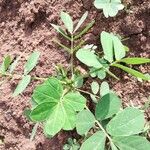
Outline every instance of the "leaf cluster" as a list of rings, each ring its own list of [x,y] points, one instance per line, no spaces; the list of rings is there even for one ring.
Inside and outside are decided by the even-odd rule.
[[[76,56],[80,61],[89,67],[91,76],[94,77],[98,76],[101,80],[102,79],[105,77],[106,77],[106,73],[110,74],[112,76],[117,79],[119,78],[109,70],[111,67],[115,67],[119,68],[128,73],[134,76],[143,80],[150,80],[150,76],[148,75],[143,74],[138,71],[131,68],[130,67],[129,65],[140,65],[146,63],[150,63],[150,59],[147,58],[131,57],[130,58],[126,57],[126,46],[123,45],[121,41],[117,36],[107,32],[103,31],[101,34],[100,38],[103,50],[104,55],[100,57],[96,52],[89,48],[82,48],[77,51]],[[101,73],[101,77],[100,75]],[[102,76],[103,74],[103,78]]]
[[[121,0],[95,0],[94,3],[95,7],[98,9],[102,9],[105,17],[108,18],[109,17],[113,17],[117,15],[118,11],[123,9],[124,7],[124,6],[121,2]]]
[[[17,96],[22,93],[29,84],[31,80],[31,75],[28,74],[33,70],[37,63],[40,55],[41,54],[37,51],[36,51],[32,53],[29,57],[27,61],[24,66],[24,73],[21,75],[17,75],[17,77],[21,78],[21,79],[18,84],[13,94],[14,97]],[[0,75],[3,76],[9,76],[10,78],[14,78],[14,74],[13,74],[15,69],[18,64],[19,59],[20,61],[21,56],[20,56],[13,61],[9,55],[5,57],[2,64],[0,68]]]

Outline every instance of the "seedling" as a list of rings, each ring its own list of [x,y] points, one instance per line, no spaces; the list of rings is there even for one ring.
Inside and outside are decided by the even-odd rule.
[[[117,15],[118,11],[123,9],[125,7],[123,6],[125,5],[121,4],[121,0],[95,0],[94,3],[95,7],[98,9],[103,9],[104,16],[107,18],[109,17],[113,17]]]
[[[24,74],[18,76],[23,79],[19,83],[13,95],[16,96],[23,92],[32,79],[41,80],[45,81],[41,85],[37,86],[33,92],[31,102],[31,109],[28,109],[24,112],[29,120],[35,123],[30,140],[33,140],[36,133],[37,128],[42,125],[45,135],[50,138],[56,135],[60,130],[72,130],[76,128],[78,134],[83,135],[85,140],[79,150],[92,150],[94,148],[98,150],[110,149],[115,150],[124,150],[131,149],[150,150],[150,143],[143,137],[139,135],[145,131],[144,111],[133,107],[128,107],[123,110],[120,98],[116,95],[114,91],[110,90],[109,84],[105,81],[99,86],[98,80],[91,83],[91,92],[83,90],[84,79],[91,76],[101,78],[99,79],[104,79],[107,73],[118,79],[110,70],[110,67],[118,67],[143,80],[148,80],[149,77],[128,67],[128,64],[134,65],[146,63],[150,63],[150,59],[140,58],[125,58],[126,52],[126,48],[118,37],[112,34],[106,32],[102,32],[101,39],[104,55],[102,58],[97,52],[96,54],[97,46],[91,45],[81,46],[85,43],[81,38],[92,26],[94,24],[94,20],[81,30],[81,26],[89,14],[86,12],[81,18],[75,28],[71,16],[67,13],[61,11],[61,19],[66,28],[61,27],[53,24],[52,25],[65,39],[70,41],[70,48],[63,44],[58,40],[54,39],[55,42],[68,52],[71,57],[70,60],[70,65],[67,69],[60,65],[56,66],[56,76],[48,78],[32,77],[30,73],[37,63],[39,56],[39,52],[34,52],[29,58],[24,68]],[[13,69],[16,64],[16,60],[10,67],[11,61],[8,55],[4,60],[1,71],[2,76],[14,77]],[[75,54],[80,61],[89,67],[90,72],[83,73],[75,66],[74,59]],[[96,105],[94,115],[89,109],[87,105],[87,99],[81,94],[85,94],[89,95]],[[72,148],[79,149],[77,141],[71,141],[71,145],[66,145],[65,149]]]

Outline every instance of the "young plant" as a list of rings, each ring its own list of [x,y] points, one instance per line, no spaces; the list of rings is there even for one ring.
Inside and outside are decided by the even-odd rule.
[[[104,54],[103,57],[99,57],[99,56],[93,49],[84,47],[78,50],[76,54],[76,57],[83,63],[89,67],[90,67],[90,70],[89,75],[90,73],[92,77],[98,76],[101,80],[106,76],[106,72],[115,78],[118,79],[118,77],[110,71],[111,66],[112,67],[116,67],[119,68],[136,77],[145,80],[150,80],[150,76],[148,75],[143,74],[129,67],[128,65],[140,65],[146,63],[150,63],[150,59],[146,58],[142,58],[134,57],[126,58],[126,51],[127,47],[123,45],[120,39],[116,36],[111,33],[112,34],[103,31],[101,34],[101,42]],[[103,76],[103,78],[102,79],[101,73]]]
[[[76,88],[81,87],[83,83],[83,79],[82,79],[79,71],[74,66],[73,62],[73,58],[74,52],[80,48],[83,43],[82,39],[76,47],[74,44],[75,41],[78,42],[77,40],[90,29],[91,26],[93,25],[94,21],[93,21],[89,24],[80,32],[76,32],[85,20],[88,14],[87,12],[82,16],[75,28],[72,20],[69,14],[65,13],[66,12],[61,12],[61,19],[63,22],[69,34],[66,33],[63,28],[57,25],[52,24],[53,27],[64,37],[71,42],[71,47],[69,48],[66,46],[62,44],[57,40],[53,40],[60,45],[62,47],[70,53],[71,59],[70,67],[66,69],[61,66],[62,65],[56,66],[57,74],[57,79],[56,77],[52,77],[48,79],[42,84],[35,89],[32,96],[32,104],[34,100],[34,104],[29,112],[28,110],[28,116],[32,121],[37,122],[42,122],[44,126],[44,132],[48,137],[52,137],[57,134],[60,130],[71,130],[75,128],[76,120],[77,113],[83,110],[86,106],[86,100],[80,93]]]
[[[109,17],[113,17],[117,15],[118,11],[123,9],[125,7],[123,6],[125,5],[121,4],[121,0],[95,0],[94,3],[95,7],[98,9],[103,9],[104,16],[107,18]]]
[[[39,56],[39,52],[34,52],[29,58],[24,68],[24,74],[18,76],[22,79],[15,90],[14,95],[15,96],[23,92],[23,91],[30,82],[31,79],[43,80],[45,82],[35,88],[32,95],[31,104],[31,109],[28,109],[24,112],[29,120],[35,123],[30,140],[33,140],[38,126],[42,126],[47,137],[52,137],[62,130],[70,130],[77,129],[77,133],[84,136],[87,140],[81,145],[80,150],[91,150],[95,147],[95,150],[105,150],[103,149],[111,150],[126,150],[130,149],[141,150],[150,150],[150,143],[140,134],[145,132],[144,127],[145,122],[143,110],[132,107],[128,107],[124,109],[121,106],[121,100],[109,87],[108,82],[102,82],[101,87],[96,80],[91,83],[91,92],[83,90],[84,79],[90,76],[94,77],[97,76],[102,79],[106,76],[106,72],[118,79],[109,69],[113,66],[120,68],[132,74],[133,75],[143,79],[148,80],[148,77],[122,64],[138,64],[149,63],[150,59],[138,58],[124,58],[126,53],[126,47],[123,45],[118,37],[103,31],[101,37],[102,44],[104,53],[104,57],[100,58],[98,54],[95,53],[96,46],[90,45],[81,48],[84,42],[84,41],[79,38],[90,29],[94,23],[93,21],[80,31],[79,29],[87,17],[88,13],[86,12],[81,18],[75,27],[74,26],[72,19],[69,14],[61,11],[61,18],[68,32],[67,32],[60,26],[52,24],[53,27],[65,38],[70,41],[70,48],[61,43],[57,39],[53,40],[66,50],[70,55],[70,65],[67,69],[60,65],[56,66],[57,74],[55,77],[46,78],[32,77],[29,74],[32,69],[36,66]],[[2,76],[15,77],[15,75],[12,68],[17,64],[18,59],[10,66],[12,61],[8,55],[3,62],[0,73]],[[80,69],[74,65],[74,56],[75,52],[78,59],[83,63],[90,67],[90,72],[85,74],[81,73]],[[88,109],[87,100],[81,93],[89,95],[96,105],[95,112],[94,114]],[[67,145],[66,149],[79,149],[77,142],[71,142],[71,145]]]

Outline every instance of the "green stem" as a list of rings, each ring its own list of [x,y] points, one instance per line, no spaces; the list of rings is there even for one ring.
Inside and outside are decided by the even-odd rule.
[[[111,138],[103,127],[99,122],[97,119],[95,122],[104,133],[111,143],[113,143],[112,139]]]
[[[104,133],[111,143],[113,143],[112,139],[108,134],[107,132],[103,127],[98,120],[95,120],[95,122],[98,126]],[[86,105],[85,108],[89,111],[90,111],[88,107]]]
[[[58,40],[54,39],[53,40],[53,41],[63,48],[69,53],[70,53],[71,49],[70,49],[64,45],[59,42]]]
[[[100,99],[100,97],[87,91],[86,91],[79,89],[76,88],[76,90],[82,93],[84,93],[90,95],[95,95],[95,97]]]
[[[16,79],[21,78],[22,78],[22,75],[17,74],[13,74],[5,72],[6,73],[0,73],[0,76],[6,76],[12,78],[18,78]],[[30,77],[34,80],[39,80],[44,81],[48,79],[49,78],[43,78],[35,76],[32,76],[34,77]]]
[[[73,78],[74,73],[73,60],[73,55],[74,49],[74,45],[73,41],[74,43],[74,38],[72,34],[71,36],[71,61],[70,59],[71,63],[70,61],[71,66],[71,70],[72,76]]]

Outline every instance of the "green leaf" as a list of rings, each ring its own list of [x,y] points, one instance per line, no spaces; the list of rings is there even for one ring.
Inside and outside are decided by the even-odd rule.
[[[67,35],[66,34],[64,30],[59,26],[54,24],[51,24],[52,27],[63,36],[67,39],[70,40],[72,39]]]
[[[87,33],[88,30],[94,25],[95,21],[94,19],[93,21],[88,24],[79,34],[75,35],[74,40],[76,40],[83,36],[86,32]]]
[[[105,146],[106,137],[104,133],[101,131],[99,131],[94,134],[84,142],[81,146],[80,150],[104,150]]]
[[[107,127],[107,131],[110,135],[115,136],[128,136],[136,134],[141,133],[144,128],[145,121],[144,117],[144,113],[137,109],[135,108],[129,107],[125,109],[119,113],[108,123]]]
[[[63,126],[63,129],[66,130],[73,130],[71,129],[75,128],[76,120],[77,113],[74,111],[75,110],[71,108],[73,107],[69,107],[71,106],[67,103],[64,103],[64,109],[63,109],[65,116],[64,115],[65,122]]]
[[[56,103],[52,102],[45,102],[43,103],[42,103],[33,109],[30,114],[30,118],[34,121],[41,121],[45,120],[48,116],[53,110],[54,108],[55,110],[55,107]]]
[[[94,126],[95,122],[95,118],[93,114],[88,110],[84,110],[80,112],[79,112],[77,116],[77,120],[76,125],[77,133],[81,135],[86,134],[87,134],[88,131]]]
[[[35,89],[32,96],[36,103],[37,102],[38,104],[42,103],[47,102],[57,102],[59,101],[61,97],[63,92],[63,88],[60,82],[60,81],[55,78],[52,77],[47,80],[41,85],[40,85],[36,88]]]
[[[19,59],[20,61],[21,56],[20,56],[10,65],[9,72],[12,73],[18,64]]]
[[[72,34],[73,32],[73,22],[71,17],[68,13],[62,12],[61,13],[60,17],[61,15],[61,19],[65,25],[65,26],[70,33]]]
[[[94,3],[95,7],[98,9],[103,9],[103,12],[106,18],[110,17],[108,16],[112,17],[116,16],[119,10],[121,10],[125,7],[123,6],[125,5],[121,4],[121,0],[95,0]]]
[[[32,70],[36,65],[38,61],[40,54],[40,53],[36,51],[32,53],[28,59],[26,65],[25,63],[24,72],[25,76],[26,75],[31,71],[32,71]]]
[[[109,93],[110,91],[109,84],[108,83],[104,81],[104,83],[103,81],[100,87],[100,95],[103,96]]]
[[[45,120],[44,123],[44,131],[46,135],[53,136],[58,133],[61,129],[67,130],[71,130],[75,127],[76,119],[76,112],[81,111],[83,110],[86,105],[86,100],[80,93],[76,92],[70,92],[65,95],[63,91],[63,89],[62,85],[58,79],[54,78],[49,78],[49,79],[45,81],[42,85],[38,86],[34,91],[33,96],[34,100],[38,103],[38,106],[34,109],[32,110],[31,114],[32,118],[34,121]]]
[[[86,11],[81,18],[78,23],[76,27],[75,28],[74,33],[77,31],[86,19],[88,15],[88,11]]]
[[[104,54],[104,58],[110,62],[110,63],[113,62],[114,59],[113,58],[114,54],[113,56],[113,42],[111,34],[108,33],[104,31],[101,33],[101,42],[103,49]]]
[[[120,60],[120,62],[123,62],[127,64],[138,65],[146,63],[150,63],[150,59],[142,58],[134,57],[132,58],[125,58]]]
[[[82,111],[86,105],[86,99],[79,93],[77,92],[73,93],[71,92],[69,93],[64,96],[65,104],[66,104],[75,111]]]
[[[150,150],[150,143],[146,138],[138,136],[129,136],[125,137],[117,137],[113,139],[114,143],[118,146],[120,150]]]
[[[55,108],[50,114],[48,118],[45,123],[44,128],[44,132],[48,135],[53,136],[59,132],[63,127],[64,126],[66,117],[63,110],[63,105],[62,107],[61,103],[58,103]]]
[[[140,78],[144,80],[149,80],[149,78],[145,75],[135,70],[125,66],[118,64],[113,64],[112,66],[119,68],[134,76],[138,78]]]
[[[98,93],[99,89],[99,84],[95,81],[94,80],[91,84],[91,88],[93,93],[96,94]]]
[[[97,73],[97,77],[102,80],[106,77],[106,71],[103,69],[99,70]]]
[[[5,57],[2,64],[0,68],[0,72],[4,73],[5,72],[6,72],[10,65],[12,61],[10,56],[9,55]]]
[[[122,44],[120,39],[116,36],[115,37],[112,33],[113,44],[115,56],[115,59],[118,60],[123,59],[121,58],[125,57],[126,53],[124,45]]]
[[[99,120],[103,120],[111,117],[118,112],[121,106],[121,101],[116,94],[110,93],[105,95],[99,100],[99,101],[97,105],[96,104],[96,109],[95,114],[97,119]]]
[[[95,103],[99,102],[98,101],[96,97],[96,95],[92,94],[90,94],[90,96],[93,102]]]
[[[26,88],[30,82],[31,80],[31,76],[29,75],[25,75],[27,76],[23,76],[22,79],[17,86],[13,94],[13,97],[17,96],[23,92]]]
[[[90,49],[86,49],[82,48],[81,50],[80,48],[76,54],[76,56],[81,62],[90,67],[99,68],[103,67],[102,66],[100,62],[98,60],[96,54],[93,53]]]

